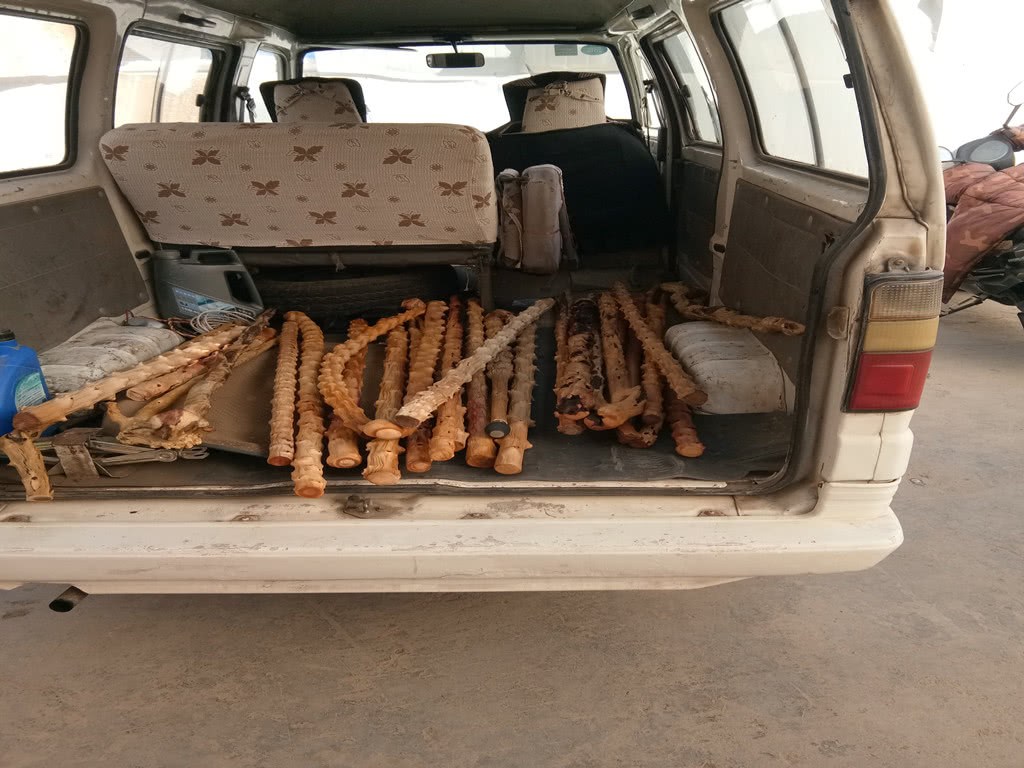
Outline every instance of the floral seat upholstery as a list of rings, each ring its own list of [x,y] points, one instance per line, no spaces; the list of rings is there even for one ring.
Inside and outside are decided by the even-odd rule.
[[[361,86],[357,81],[345,78],[320,78],[308,77],[289,80],[264,82],[260,87],[261,94],[274,121],[283,123],[302,122],[343,122],[358,123],[367,121],[367,110]]]
[[[143,124],[118,127],[101,139],[100,151],[113,177],[154,243],[259,248],[290,248],[404,246],[443,246],[478,249],[497,240],[497,209],[491,153],[483,134],[471,127],[443,124],[377,124],[329,123],[267,123]]]

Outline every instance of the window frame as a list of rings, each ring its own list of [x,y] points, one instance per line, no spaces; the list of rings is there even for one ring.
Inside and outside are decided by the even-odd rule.
[[[79,152],[78,141],[79,106],[81,85],[88,55],[89,41],[88,27],[82,20],[60,16],[11,10],[3,7],[0,11],[0,16],[12,16],[68,25],[74,27],[76,34],[75,43],[71,56],[65,102],[65,153],[60,163],[49,165],[0,172],[0,180],[45,174],[66,170],[74,166],[77,161]]]
[[[171,43],[207,49],[212,54],[212,62],[203,93],[203,104],[200,108],[198,123],[229,120],[232,99],[225,96],[229,91],[240,54],[238,47],[229,44],[222,40],[199,35],[190,35],[176,30],[172,31],[137,21],[128,27],[123,34],[115,71],[109,126],[116,127],[117,92],[122,61],[129,38],[135,36]]]
[[[467,42],[467,44],[494,45],[511,44],[539,44],[552,45],[565,43],[580,45],[591,44],[604,46],[611,52],[617,67],[619,75],[623,81],[630,107],[629,122],[639,126],[641,121],[637,113],[641,95],[635,92],[635,84],[618,46],[604,39],[594,40],[582,37],[571,39],[535,39],[531,38],[517,39],[478,38]],[[305,57],[309,53],[322,50],[335,50],[354,47],[377,48],[399,48],[403,46],[420,46],[435,45],[439,47],[451,47],[451,42],[430,39],[426,40],[410,40],[377,44],[369,44],[329,45],[317,44],[300,47],[296,53],[296,77],[300,78],[304,76]],[[610,118],[606,113],[606,118],[621,122],[627,118]],[[507,122],[490,130],[494,131],[507,126]]]
[[[648,55],[651,64],[660,70],[659,74],[668,80],[672,87],[669,89],[674,111],[686,138],[686,146],[698,146],[718,151],[724,151],[725,139],[725,129],[716,97],[714,102],[715,112],[713,116],[721,135],[721,141],[712,141],[700,137],[696,127],[696,117],[690,104],[685,95],[686,86],[679,80],[679,76],[665,48],[665,41],[686,34],[699,56],[699,51],[689,31],[681,21],[675,20],[642,39],[642,48]],[[715,87],[704,61],[698,61],[709,83]]]
[[[869,97],[859,91],[857,78],[853,76],[853,65],[850,54],[846,49],[847,41],[843,35],[843,26],[839,24],[840,39],[851,71],[848,75],[858,108],[858,112],[868,169],[868,177],[860,176],[820,165],[807,163],[769,153],[765,148],[763,129],[751,86],[734,44],[725,28],[722,12],[734,6],[743,4],[747,0],[729,0],[714,7],[712,14],[712,26],[726,55],[738,85],[753,139],[753,147],[760,160],[777,165],[871,188],[879,168],[872,158],[872,143],[869,139],[869,122],[864,106]],[[816,119],[816,111],[809,99],[805,70],[801,62],[794,57],[794,66],[801,79],[802,98],[806,106],[812,141],[812,151],[817,161],[821,162],[823,154],[820,129]],[[838,18],[841,9],[837,0],[821,0],[830,6]],[[792,53],[792,38],[780,25]]]
[[[259,42],[253,56],[249,68],[244,77],[244,81],[241,81],[240,72],[236,73],[235,82],[231,92],[237,99],[238,89],[243,87],[249,89],[249,96],[262,104],[262,95],[258,87],[255,92],[249,87],[249,85],[257,57],[262,53],[266,52],[271,54],[276,58],[278,65],[278,80],[287,80],[290,75],[290,57],[283,49],[271,43]],[[241,122],[247,122],[248,114],[244,105],[242,105],[238,114]]]

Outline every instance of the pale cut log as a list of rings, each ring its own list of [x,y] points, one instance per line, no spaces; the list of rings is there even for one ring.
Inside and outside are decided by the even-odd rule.
[[[219,327],[214,331],[187,342],[167,353],[158,356],[130,369],[115,373],[74,392],[59,395],[46,402],[23,409],[16,414],[13,421],[15,429],[28,434],[37,434],[52,424],[65,419],[70,413],[91,407],[102,401],[113,399],[118,393],[149,379],[160,376],[207,356],[239,337],[244,329],[240,326],[232,324]]]
[[[374,436],[362,429],[369,419],[358,402],[354,401],[344,378],[344,370],[349,360],[376,339],[387,334],[395,328],[423,314],[426,310],[426,304],[418,299],[410,299],[403,302],[404,311],[398,315],[381,319],[358,336],[350,338],[326,355],[322,364],[319,379],[319,388],[323,398],[345,425],[354,430],[361,431],[368,436]]]
[[[316,498],[322,496],[326,487],[323,458],[324,432],[324,404],[317,385],[318,375],[324,354],[325,343],[323,333],[317,324],[301,312],[289,312],[285,319],[294,321],[298,324],[300,337],[300,357],[297,381],[297,423],[292,478],[296,495],[307,498]]]
[[[537,323],[532,323],[522,331],[516,341],[516,348],[514,362],[514,381],[510,395],[509,418],[510,433],[499,441],[499,450],[494,466],[497,472],[504,475],[518,474],[522,472],[526,450],[533,447],[528,438],[528,432],[531,422],[532,398],[536,369],[535,348]]]
[[[0,438],[0,451],[6,455],[17,472],[25,490],[26,500],[32,502],[53,500],[53,491],[42,455],[30,436],[17,433],[11,433]]]
[[[453,459],[456,453],[465,447],[468,435],[465,429],[465,409],[461,390],[439,407],[432,432],[429,449],[431,461],[447,461]],[[443,376],[453,369],[462,357],[462,352],[464,332],[462,318],[462,300],[456,295],[450,298],[448,316],[439,374]]]
[[[665,346],[663,340],[655,334],[640,315],[625,285],[618,281],[613,288],[615,297],[630,326],[642,344],[645,354],[649,355],[666,379],[668,385],[683,401],[693,405],[700,405],[707,401],[707,395],[699,389],[693,379]]]
[[[360,448],[360,434],[346,426],[338,416],[332,414],[326,431],[327,449],[326,465],[335,468],[353,468],[362,464],[362,454]],[[367,349],[365,347],[351,358],[344,368],[343,379],[349,390],[349,396],[356,404],[360,401],[366,358]],[[365,332],[369,325],[362,318],[350,321],[348,329],[348,337],[357,336]]]
[[[762,333],[780,333],[787,336],[799,336],[805,332],[805,326],[797,321],[775,316],[757,316],[744,314],[724,306],[714,307],[704,306],[693,302],[690,297],[692,291],[682,283],[665,283],[660,287],[669,297],[675,309],[684,319],[693,320],[713,321],[734,328],[743,328]]]
[[[500,439],[509,433],[508,415],[511,380],[514,374],[513,350],[509,348],[498,353],[486,368],[490,389],[489,422],[486,428],[487,434],[494,439]],[[497,335],[514,314],[504,310],[496,310],[485,317],[485,332],[488,339]]]
[[[569,308],[567,304],[563,302],[558,305],[558,312],[554,330],[555,344],[555,358],[556,370],[554,390],[556,402],[559,394],[566,385],[566,373],[568,358],[568,342]],[[586,431],[585,426],[579,421],[558,412],[557,407],[554,413],[558,425],[557,429],[560,433],[568,435],[579,435]]]
[[[473,375],[467,386],[466,403],[466,420],[468,435],[466,450],[466,462],[468,466],[480,468],[489,468],[493,466],[497,450],[494,440],[486,433],[488,397],[487,377],[484,371],[479,371]],[[485,342],[484,311],[479,301],[472,299],[467,303],[467,325],[466,356],[471,358]]]
[[[516,316],[493,338],[488,340],[471,356],[465,358],[443,378],[405,404],[396,416],[392,423],[381,428],[377,433],[384,437],[408,435],[420,424],[427,420],[443,402],[452,396],[479,371],[483,370],[488,362],[499,352],[508,347],[524,327],[535,321],[554,306],[554,299],[546,298],[538,301]]]
[[[409,344],[408,334],[404,326],[398,326],[388,334],[381,381],[376,407],[376,417],[387,420],[393,418],[401,405],[406,381],[406,368]],[[400,481],[399,455],[402,451],[399,439],[385,440],[379,438],[371,440],[367,447],[366,465],[363,471],[363,478],[376,485],[392,485]]]
[[[294,320],[285,320],[281,333],[271,404],[269,447],[267,462],[275,466],[289,466],[294,455],[295,412],[297,385],[298,350],[298,323]]]
[[[666,415],[677,454],[689,458],[695,458],[704,454],[705,446],[700,440],[693,421],[690,407],[677,396],[670,388],[666,387],[665,395]]]

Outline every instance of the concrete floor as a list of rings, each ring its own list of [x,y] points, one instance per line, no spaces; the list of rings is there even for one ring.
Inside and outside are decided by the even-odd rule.
[[[749,581],[684,593],[584,593],[386,596],[158,597],[93,597],[71,614],[57,615],[45,607],[58,588],[30,586],[0,596],[0,681],[0,764],[3,768],[293,766],[546,768],[787,766],[1018,767],[1024,765],[1024,601],[1024,482],[1020,443],[1024,334],[1011,310],[987,305],[945,320],[924,407],[915,419],[917,447],[896,507],[906,529],[906,544],[878,568],[850,575]]]

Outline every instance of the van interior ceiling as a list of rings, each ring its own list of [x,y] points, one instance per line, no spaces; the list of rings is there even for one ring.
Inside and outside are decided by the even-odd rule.
[[[66,131],[23,136],[28,150],[0,155],[0,324],[36,352],[45,385],[0,427],[0,500],[339,493],[405,486],[420,492],[600,493],[603,488],[754,495],[789,479],[814,411],[811,388],[825,261],[864,210],[869,188],[863,142],[845,148],[861,124],[830,2],[796,18],[790,34],[815,40],[823,76],[812,81],[795,65],[787,102],[772,111],[758,101],[772,85],[757,74],[765,58],[793,54],[746,0],[711,15],[708,4],[612,0],[504,3],[217,0],[196,4],[152,4],[136,19],[97,13],[97,4],[67,0],[65,13],[15,15],[18,39],[0,41],[49,53],[50,70],[22,89]],[[740,68],[747,77],[713,82],[701,61],[710,57]],[[824,110],[853,117],[837,137],[813,121]],[[118,73],[101,105],[94,85],[108,68]]]

